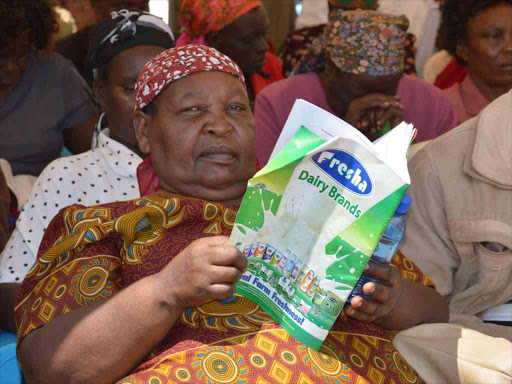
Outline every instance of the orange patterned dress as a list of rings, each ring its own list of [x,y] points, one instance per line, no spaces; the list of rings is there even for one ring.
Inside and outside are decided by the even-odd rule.
[[[199,307],[186,310],[170,332],[128,377],[121,379],[119,383],[147,384],[194,383],[272,384],[349,383],[424,383],[392,345],[392,335],[375,325],[340,316],[320,350],[315,352],[296,341],[253,302],[241,296],[235,296],[227,300],[215,301]],[[64,209],[53,219],[43,239],[36,264],[29,273],[20,288],[15,314],[18,327],[18,344],[31,331],[74,309],[109,298],[116,291],[160,270],[191,242],[204,236],[229,235],[237,213],[220,205],[201,200],[156,195],[130,201],[114,203],[88,208],[76,205]],[[394,263],[406,277],[427,285],[433,284],[409,261],[398,254]]]

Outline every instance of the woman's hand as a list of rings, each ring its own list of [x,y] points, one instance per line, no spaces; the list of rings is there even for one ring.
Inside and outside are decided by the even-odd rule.
[[[371,94],[353,100],[350,105],[346,114],[345,119],[348,123],[360,130],[363,134],[371,136],[374,135],[383,128],[385,122],[390,121],[392,129],[402,121],[403,113],[403,107],[398,96],[391,96],[383,94]]]
[[[381,281],[380,283],[368,282],[363,287],[363,292],[372,298],[368,299],[358,296],[353,298],[345,310],[348,315],[356,319],[367,322],[372,322],[386,329],[395,330],[403,330],[419,324],[426,323],[444,322],[448,321],[448,306],[441,295],[433,289],[403,278],[399,270],[392,266],[378,264],[370,262],[363,273]]]
[[[221,236],[202,238],[192,243],[180,253],[159,273],[163,283],[161,288],[168,291],[169,307],[177,307],[181,310],[191,307],[196,307],[215,300],[225,299],[232,296],[235,292],[235,284],[246,270],[247,260],[237,248],[226,244],[229,238]]]

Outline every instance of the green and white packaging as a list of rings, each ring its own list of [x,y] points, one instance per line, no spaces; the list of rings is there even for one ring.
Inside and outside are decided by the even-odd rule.
[[[411,125],[403,123],[374,143],[369,142],[359,131],[325,111],[299,99],[294,106],[268,164],[251,179],[239,210],[230,243],[238,247],[248,258],[248,269],[237,284],[237,292],[259,304],[262,308],[297,340],[316,350],[322,345],[368,261],[410,182],[406,154],[415,132]]]

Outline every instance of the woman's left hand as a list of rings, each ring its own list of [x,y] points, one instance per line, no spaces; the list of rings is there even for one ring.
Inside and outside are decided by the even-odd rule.
[[[365,274],[381,281],[380,283],[370,282],[366,283],[363,287],[363,292],[372,298],[370,299],[357,296],[352,299],[351,304],[346,307],[345,312],[350,316],[356,319],[367,322],[373,322],[387,329],[394,329],[394,324],[390,324],[390,320],[395,316],[391,316],[399,306],[399,302],[403,292],[405,280],[397,268],[386,265],[382,265],[371,262],[369,262],[364,272]]]

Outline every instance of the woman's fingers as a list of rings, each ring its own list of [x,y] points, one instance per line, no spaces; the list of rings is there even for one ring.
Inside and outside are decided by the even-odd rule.
[[[378,284],[374,282],[368,282],[363,287],[363,292],[370,296],[374,299],[379,301],[385,303],[391,300],[393,292],[392,288],[382,284]]]
[[[210,284],[222,284],[227,283],[232,284],[237,282],[242,276],[242,272],[238,268],[230,266],[214,266],[209,267],[208,276]]]
[[[236,286],[233,284],[215,284],[210,286],[210,291],[212,300],[221,300],[226,299],[233,296],[235,294],[236,290]]]
[[[381,283],[388,285],[391,281],[393,271],[394,267],[387,265],[380,264],[370,261],[367,265],[367,269],[365,269],[364,273],[376,279],[381,281]]]

